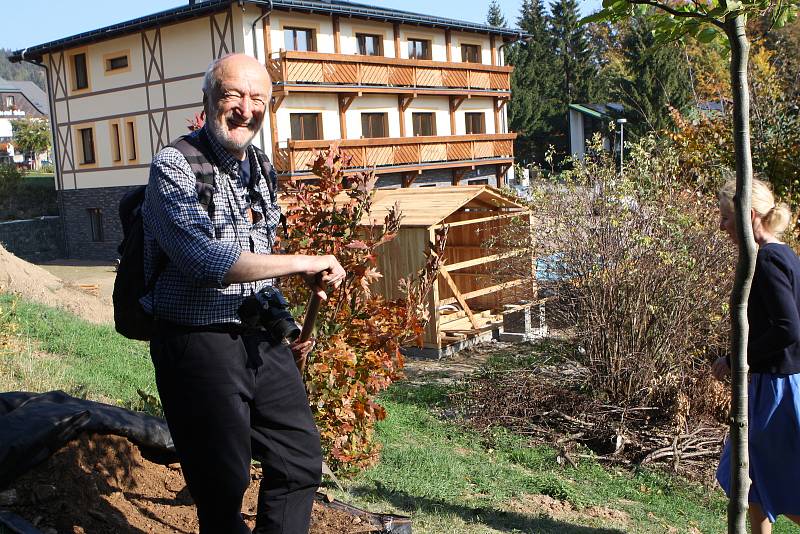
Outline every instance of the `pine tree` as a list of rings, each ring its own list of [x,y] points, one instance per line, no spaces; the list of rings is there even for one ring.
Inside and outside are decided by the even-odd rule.
[[[487,24],[491,26],[498,27],[506,27],[507,22],[503,14],[499,4],[497,0],[491,0],[487,17]]]
[[[630,28],[624,39],[623,55],[630,78],[621,80],[619,84],[619,99],[628,110],[631,132],[640,135],[652,130],[659,131],[672,126],[670,107],[683,111],[689,106],[693,99],[691,81],[685,57],[677,42],[656,46],[652,22],[646,17],[636,17],[631,20]]]
[[[520,30],[529,35],[525,40],[510,47],[507,62],[515,67],[511,78],[512,98],[509,104],[509,114],[511,129],[519,133],[515,148],[518,159],[524,162],[532,160],[541,162],[550,140],[554,115],[558,112],[555,100],[555,92],[557,88],[552,42],[547,30],[546,17],[542,0],[523,0],[517,24]]]
[[[579,23],[580,17],[576,0],[554,0],[550,5],[549,30],[553,44],[552,53],[555,58],[558,88],[556,94],[557,111],[551,123],[554,133],[559,135],[553,139],[553,144],[559,153],[566,155],[569,149],[569,139],[568,106],[572,103],[589,103],[595,100],[599,83],[598,54],[592,47],[586,28]]]

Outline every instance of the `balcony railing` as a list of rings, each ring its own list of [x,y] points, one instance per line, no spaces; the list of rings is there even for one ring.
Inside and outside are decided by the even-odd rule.
[[[293,84],[312,84],[369,86],[367,85],[427,89],[435,88],[446,89],[464,89],[503,92],[510,92],[510,74],[514,67],[477,64],[389,58],[377,56],[331,54],[311,52],[281,51],[276,58],[270,59],[268,67],[274,83]]]
[[[273,153],[273,164],[280,173],[307,172],[314,159],[314,152],[326,149],[332,144],[337,144],[343,154],[352,158],[348,168],[399,166],[404,167],[422,166],[430,164],[463,161],[508,159],[513,158],[513,142],[517,134],[482,134],[451,136],[424,136],[397,138],[378,138],[339,140],[288,141],[288,147],[278,148]]]

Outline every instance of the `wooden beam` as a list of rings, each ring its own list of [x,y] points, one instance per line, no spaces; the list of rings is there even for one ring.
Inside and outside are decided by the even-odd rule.
[[[527,251],[524,249],[516,249],[511,251],[477,258],[444,266],[444,269],[448,272],[450,272],[478,265],[489,263],[503,259],[518,256],[523,254]]]
[[[459,185],[460,182],[467,170],[463,168],[453,168],[451,172],[452,172],[452,185],[455,186]]]
[[[407,188],[411,186],[415,179],[420,173],[413,171],[411,172],[405,172],[401,173],[402,181],[402,187]]]
[[[398,92],[413,90],[415,95],[429,95],[452,96],[454,92],[466,98],[477,97],[489,97],[496,96],[500,98],[510,98],[510,90],[486,90],[462,88],[458,89],[442,87],[438,88],[420,88],[385,86],[379,86],[361,87],[354,84],[348,85],[301,83],[289,83],[273,86],[273,93],[286,92],[321,93],[355,93],[398,94]],[[281,79],[279,74],[275,79]],[[280,65],[280,61],[275,62]]]
[[[403,103],[404,99],[404,95],[398,95],[398,112],[400,131],[400,136],[405,138],[406,134],[405,109]]]
[[[511,166],[510,164],[500,164],[496,166],[496,173],[497,187],[500,188],[504,186],[506,181],[505,178],[507,173]]]
[[[524,214],[524,211],[517,211],[519,212],[508,213],[504,213],[500,215],[496,215],[461,221],[458,221],[446,223],[442,223],[441,226],[445,226],[454,227],[472,224],[478,224],[486,222],[501,220],[506,218],[517,217]]]
[[[451,30],[449,29],[445,30],[446,52],[446,58],[447,62],[452,62],[452,51]]]
[[[416,92],[415,93],[403,95],[399,95],[401,106],[402,111],[406,111],[410,105],[418,96]]]
[[[495,67],[498,63],[498,58],[495,35],[490,35],[491,61],[491,65]]]
[[[450,117],[451,135],[456,135],[456,124],[455,113],[467,97],[465,96],[451,96],[449,100],[449,109]]]
[[[449,136],[429,136],[410,138],[399,138],[395,137],[351,139],[341,143],[341,147],[370,146],[392,146],[414,144],[433,144],[478,141],[503,141],[516,139],[517,133],[504,133],[502,134],[476,134]],[[292,140],[290,146],[291,148],[302,149],[327,149],[331,141],[325,140]]]
[[[273,96],[270,108],[273,114],[277,112],[284,100],[286,96],[285,92],[280,94]]]
[[[340,28],[339,15],[333,15],[332,17],[334,38],[334,50],[336,54],[341,54]]]
[[[456,285],[449,273],[445,270],[440,270],[440,275],[446,282],[453,293],[455,299],[466,313],[472,325],[476,329],[480,327],[480,323],[471,310],[466,301],[466,300]]]
[[[271,58],[272,49],[271,42],[270,15],[266,15],[262,22],[262,34],[264,45],[265,59],[264,61],[265,65],[268,65]],[[267,12],[266,8],[262,8],[262,16]]]
[[[393,31],[395,54],[395,58],[400,60],[401,56],[400,35],[400,27],[399,23],[393,23]]]
[[[498,104],[498,98],[494,96],[493,101],[493,107],[494,125],[494,129],[495,133],[500,132],[500,125],[501,123],[500,118],[500,114]]]
[[[478,290],[463,294],[460,296],[465,300],[476,298],[488,294],[501,291],[501,290],[521,285],[525,283],[526,279],[519,279],[499,284]],[[440,305],[452,304],[456,302],[459,302],[457,298],[453,297],[438,301]],[[446,271],[442,271],[443,275]]]
[[[340,139],[347,139],[346,113],[349,108],[353,102],[355,100],[356,96],[339,95],[338,101],[339,105]]]

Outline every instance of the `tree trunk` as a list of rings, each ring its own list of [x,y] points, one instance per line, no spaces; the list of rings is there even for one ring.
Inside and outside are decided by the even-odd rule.
[[[752,162],[750,145],[749,90],[747,72],[750,45],[746,34],[744,14],[726,20],[726,30],[731,48],[731,60],[730,69],[733,100],[734,140],[736,167],[736,197],[734,202],[739,248],[734,285],[730,300],[732,329],[731,340],[732,395],[730,427],[732,483],[728,511],[728,534],[743,534],[747,532],[746,525],[750,481],[748,449],[747,344],[749,328],[747,318],[747,305],[757,252],[753,236],[751,221]]]

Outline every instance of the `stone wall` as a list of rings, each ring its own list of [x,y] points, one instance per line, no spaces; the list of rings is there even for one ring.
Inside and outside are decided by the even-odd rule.
[[[122,230],[118,213],[119,202],[123,195],[135,186],[125,187],[92,188],[60,191],[60,203],[64,220],[64,232],[66,240],[66,253],[68,258],[107,261],[113,261],[118,257],[117,248],[122,240]],[[90,210],[99,210],[100,233],[99,240],[93,239]]]
[[[57,216],[47,216],[34,219],[4,222],[0,223],[0,242],[6,250],[27,261],[35,263],[61,258],[65,256],[61,218]]]

